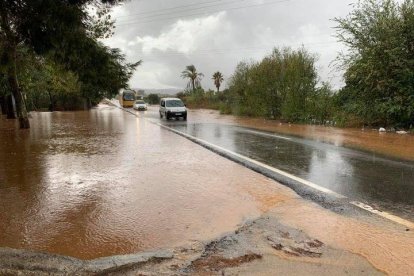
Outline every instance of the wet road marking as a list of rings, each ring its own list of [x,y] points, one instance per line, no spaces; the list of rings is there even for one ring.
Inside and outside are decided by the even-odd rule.
[[[291,140],[293,139],[289,138],[273,134],[269,133],[261,132],[252,130],[248,130],[242,129],[238,131],[248,133],[250,133],[263,136],[275,138],[287,140]]]
[[[144,119],[156,125],[175,133],[179,135],[187,138],[191,141],[195,140],[202,144],[208,145],[208,146],[227,153],[244,160],[254,164],[291,179],[309,187],[313,188],[319,191],[336,197],[339,199],[349,199],[345,196],[306,180],[300,178],[275,168],[268,165],[245,156],[221,147],[213,144],[206,141],[177,130],[150,119],[144,117]],[[354,206],[361,209],[396,223],[407,227],[414,230],[414,223],[410,221],[389,213],[375,209],[369,205],[356,201],[350,201],[349,203]],[[136,113],[121,107],[111,102],[109,103],[137,117],[140,117]]]
[[[414,223],[405,219],[399,217],[389,213],[383,211],[377,210],[370,206],[366,204],[360,202],[354,201],[351,202],[351,204],[362,209],[374,214],[378,215],[382,217],[400,224],[412,229],[414,229]]]

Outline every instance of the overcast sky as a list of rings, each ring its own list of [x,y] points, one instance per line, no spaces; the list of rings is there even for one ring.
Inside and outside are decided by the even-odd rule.
[[[130,81],[130,86],[134,88],[175,88],[184,89],[187,83],[180,76],[186,65],[193,64],[205,75],[202,84],[204,88],[213,88],[211,77],[215,71],[221,71],[226,78],[230,77],[238,63],[242,61],[259,60],[270,53],[274,47],[289,46],[297,48],[303,45],[318,56],[317,68],[322,81],[329,81],[336,89],[342,85],[341,73],[331,63],[336,57],[338,52],[344,50],[343,46],[336,41],[333,18],[346,16],[351,9],[350,4],[356,1],[344,0],[231,0],[131,0],[113,9],[113,15],[117,22],[114,36],[103,41],[109,46],[120,48],[126,54],[129,61],[143,60],[143,65],[139,67]]]

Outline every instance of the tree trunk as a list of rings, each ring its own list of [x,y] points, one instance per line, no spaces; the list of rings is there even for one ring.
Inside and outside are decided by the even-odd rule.
[[[8,95],[4,98],[6,99],[5,106],[5,110],[7,115],[7,119],[16,119],[16,117],[13,104],[13,100],[12,95]]]
[[[48,108],[50,112],[53,112],[55,108],[55,107],[52,95],[51,94],[49,90],[48,92],[50,102],[49,107],[50,108]]]
[[[90,98],[87,98],[87,110],[90,110],[92,107],[92,102]]]
[[[1,96],[0,99],[0,105],[1,113],[2,115],[6,115],[7,114],[6,111],[6,104],[5,100],[6,102],[5,96]]]
[[[30,124],[26,107],[23,96],[20,89],[17,78],[16,61],[16,49],[15,45],[8,45],[9,62],[10,62],[7,74],[9,84],[10,88],[15,100],[16,110],[17,116],[19,120],[19,124],[21,129],[26,129],[30,128]]]
[[[7,77],[10,88],[15,101],[17,116],[19,120],[19,124],[21,129],[27,129],[31,127],[29,122],[28,115],[23,95],[20,89],[17,78],[17,70],[16,66],[17,37],[13,33],[10,26],[11,24],[9,21],[7,11],[3,6],[4,2],[1,0],[0,12],[1,26],[5,33],[4,49],[7,61]]]
[[[192,85],[193,93],[195,93],[195,80],[193,79],[191,79]]]

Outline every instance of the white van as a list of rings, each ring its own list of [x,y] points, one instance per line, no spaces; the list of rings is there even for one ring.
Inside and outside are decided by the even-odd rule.
[[[177,118],[181,117],[185,120],[187,120],[187,110],[184,103],[183,103],[181,99],[177,98],[162,98],[160,102],[160,108],[159,110],[160,118],[162,118],[165,116],[166,120],[168,120],[173,117]]]

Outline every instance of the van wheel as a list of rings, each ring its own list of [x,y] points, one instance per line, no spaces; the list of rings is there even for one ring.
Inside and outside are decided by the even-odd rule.
[[[170,116],[169,118],[168,114],[166,114],[166,119],[167,121],[170,120]]]
[[[185,121],[187,121],[187,116],[184,116],[183,119]]]
[[[163,117],[162,113],[161,112],[159,113],[160,115],[161,120]]]

